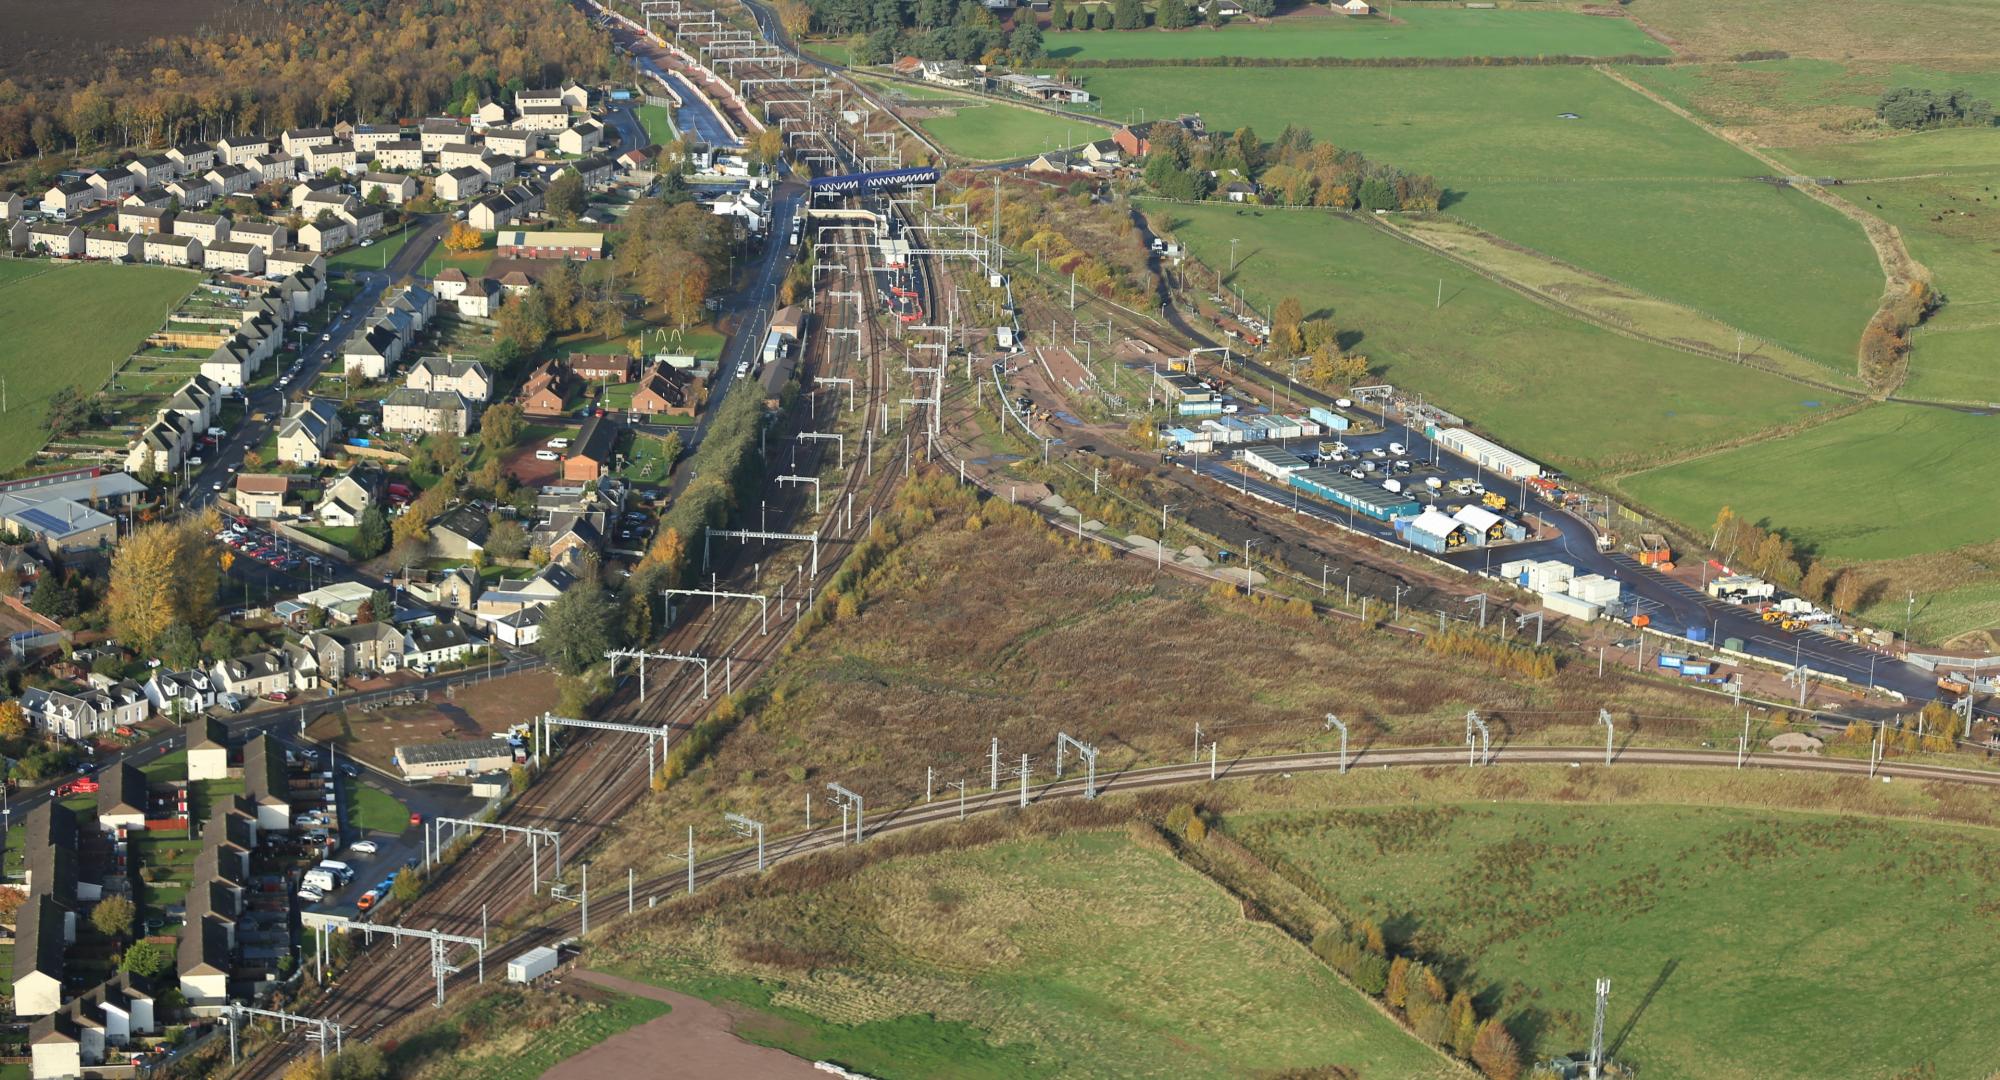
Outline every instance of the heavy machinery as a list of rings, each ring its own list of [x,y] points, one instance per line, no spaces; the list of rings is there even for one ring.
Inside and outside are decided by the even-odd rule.
[[[1485,493],[1482,500],[1485,506],[1496,511],[1505,511],[1508,507],[1508,500],[1498,493],[1489,491]]]

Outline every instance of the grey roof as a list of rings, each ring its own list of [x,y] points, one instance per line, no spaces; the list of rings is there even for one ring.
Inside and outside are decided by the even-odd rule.
[[[127,473],[115,472],[89,477],[42,481],[30,480],[8,483],[0,492],[9,495],[50,499],[67,499],[92,505],[102,500],[138,495],[146,491],[146,487]]]
[[[445,512],[430,523],[431,528],[447,530],[476,545],[483,544],[490,532],[491,526],[487,517],[470,506],[462,505]]]
[[[618,424],[606,417],[591,416],[584,424],[574,443],[565,454],[569,458],[586,458],[602,465],[610,463],[620,429]]]
[[[25,903],[29,909],[17,913],[14,949],[13,976],[17,980],[31,970],[61,980],[64,968],[64,923],[67,911],[47,894],[36,891]]]
[[[244,775],[246,792],[260,803],[276,802],[289,804],[289,787],[286,777],[282,751],[269,734],[255,736],[244,746]]]
[[[147,809],[146,790],[146,774],[141,772],[130,762],[123,761],[97,774],[97,813],[99,817],[115,814],[145,813]]]
[[[473,644],[470,635],[455,623],[444,622],[414,626],[406,633],[407,649],[417,652],[427,652]]]
[[[505,741],[494,739],[468,739],[396,746],[396,760],[405,765],[420,764],[425,765],[448,764],[511,755],[511,749]]]
[[[469,411],[470,406],[466,398],[455,390],[425,390],[409,387],[398,387],[383,399],[384,406],[416,407],[436,411],[450,410]]]

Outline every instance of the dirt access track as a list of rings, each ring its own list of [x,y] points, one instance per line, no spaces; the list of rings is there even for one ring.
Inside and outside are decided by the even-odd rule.
[[[542,1080],[593,1080],[621,1076],[698,1077],[730,1077],[739,1080],[809,1080],[826,1076],[808,1062],[778,1050],[745,1042],[734,1034],[733,1016],[722,1008],[692,996],[593,971],[578,970],[566,979],[665,1003],[673,1009],[666,1015],[620,1033],[544,1072]]]

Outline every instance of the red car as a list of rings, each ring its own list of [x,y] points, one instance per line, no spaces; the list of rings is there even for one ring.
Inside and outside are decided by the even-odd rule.
[[[419,827],[423,824],[423,819],[420,812],[411,812],[409,820],[410,827]]]
[[[274,691],[265,695],[265,699],[275,702],[283,703],[289,701],[291,695],[287,692],[283,691]]]

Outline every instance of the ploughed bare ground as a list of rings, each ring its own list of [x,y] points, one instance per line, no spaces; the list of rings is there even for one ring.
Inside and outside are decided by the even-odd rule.
[[[781,1051],[745,1042],[734,1034],[731,1016],[719,1007],[692,996],[598,972],[577,969],[565,979],[670,1004],[671,1013],[620,1033],[544,1072],[542,1080],[597,1080],[618,1076],[703,1077],[730,1077],[734,1080],[805,1080],[825,1077],[808,1062]]]

